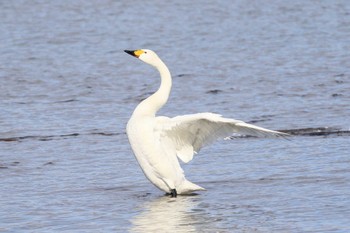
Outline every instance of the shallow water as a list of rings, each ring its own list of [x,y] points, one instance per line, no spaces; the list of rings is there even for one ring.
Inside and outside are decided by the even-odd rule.
[[[258,1],[203,1],[194,2],[180,1],[176,3],[133,1],[26,1],[14,0],[0,3],[0,193],[0,232],[289,232],[350,232],[350,169],[349,126],[350,74],[348,70],[350,57],[350,5],[348,1],[265,1],[263,5]],[[219,142],[205,149],[189,164],[183,166],[188,179],[206,188],[206,192],[171,199],[155,188],[145,179],[133,156],[125,134],[125,125],[135,106],[159,86],[158,74],[150,67],[123,53],[124,49],[149,48],[155,50],[168,65],[174,77],[172,94],[169,102],[159,113],[170,116],[209,111],[249,122],[271,129],[287,130],[295,135],[290,141],[273,139],[239,138]]]

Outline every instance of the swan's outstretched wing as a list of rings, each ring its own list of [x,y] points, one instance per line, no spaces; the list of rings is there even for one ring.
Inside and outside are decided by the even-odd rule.
[[[184,162],[186,163],[192,160],[194,154],[198,152],[203,147],[213,142],[219,138],[225,138],[230,136],[235,133],[243,135],[248,135],[262,137],[279,137],[287,136],[288,134],[266,129],[250,124],[248,124],[242,121],[220,117],[221,115],[210,113],[199,113],[197,114],[178,116],[173,118],[161,117],[156,117],[156,127],[157,135],[159,135],[159,140],[163,140],[167,143],[171,142],[173,147],[175,147],[177,156]]]

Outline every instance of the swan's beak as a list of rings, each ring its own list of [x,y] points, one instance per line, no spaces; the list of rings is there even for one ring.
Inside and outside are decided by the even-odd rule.
[[[133,51],[129,50],[125,50],[123,51],[129,54],[138,58],[139,58],[139,56],[143,53],[145,52],[142,50],[137,50]]]

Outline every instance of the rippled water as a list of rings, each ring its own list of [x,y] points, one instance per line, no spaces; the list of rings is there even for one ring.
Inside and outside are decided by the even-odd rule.
[[[178,1],[174,3],[163,1],[15,1],[0,1],[0,232],[262,232],[350,232],[350,150],[349,146],[350,86],[349,60],[350,42],[350,3],[346,1],[232,1]],[[228,141],[222,141],[204,149],[190,164],[183,166],[188,179],[206,188],[207,192],[171,199],[155,188],[145,179],[133,156],[125,134],[125,125],[135,106],[159,86],[158,74],[150,67],[123,53],[124,49],[149,48],[155,50],[168,65],[174,77],[172,97],[159,114],[172,115],[211,111],[273,129],[288,130],[295,135],[290,141],[271,139],[239,138]]]

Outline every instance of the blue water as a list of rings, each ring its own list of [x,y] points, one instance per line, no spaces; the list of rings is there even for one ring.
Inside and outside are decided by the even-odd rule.
[[[350,58],[350,3],[346,1],[227,1],[178,1],[173,3],[158,1],[13,1],[0,1],[0,232],[350,232],[350,148],[349,144],[350,88],[349,62]],[[150,184],[146,179],[133,156],[125,134],[125,125],[133,110],[140,101],[158,88],[159,80],[158,73],[151,67],[125,54],[123,49],[149,48],[156,51],[168,66],[173,75],[173,90],[169,101],[159,114],[170,116],[209,111],[277,130],[291,130],[309,128],[309,132],[317,132],[319,128],[329,129],[331,133],[314,136],[297,134],[289,140],[245,138],[222,141],[203,149],[192,162],[183,166],[188,179],[206,188],[206,192],[171,199]]]

